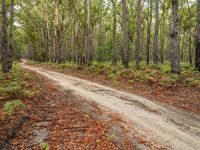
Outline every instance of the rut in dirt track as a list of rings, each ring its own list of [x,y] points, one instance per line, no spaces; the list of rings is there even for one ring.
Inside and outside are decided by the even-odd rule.
[[[78,95],[82,96],[90,101],[94,101],[101,106],[106,108],[109,110],[120,114],[124,121],[130,121],[134,125],[134,129],[141,135],[143,135],[148,138],[149,141],[155,141],[162,145],[169,147],[171,149],[190,150],[196,150],[200,148],[200,115],[183,111],[161,104],[152,101],[137,95],[132,94],[127,92],[121,91],[116,90],[109,87],[90,82],[85,80],[55,72],[44,69],[39,68],[21,64],[22,67],[36,72],[47,77],[55,83],[61,86],[65,89],[69,89]]]

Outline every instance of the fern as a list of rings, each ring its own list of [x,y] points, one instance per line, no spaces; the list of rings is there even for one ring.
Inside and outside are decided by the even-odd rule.
[[[50,148],[49,149],[49,144],[45,142],[42,142],[40,145],[41,149],[45,150],[49,150]]]
[[[9,117],[12,117],[13,112],[15,108],[19,106],[24,107],[25,107],[25,106],[22,101],[18,100],[14,100],[12,101],[6,102],[4,105],[3,110],[7,113]]]

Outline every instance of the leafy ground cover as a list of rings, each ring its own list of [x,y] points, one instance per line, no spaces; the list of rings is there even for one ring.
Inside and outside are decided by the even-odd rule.
[[[190,111],[197,113],[200,113],[200,73],[196,71],[191,67],[187,64],[181,64],[182,74],[178,75],[171,74],[170,69],[170,65],[166,64],[155,66],[156,65],[145,66],[144,64],[140,70],[135,69],[133,63],[128,70],[124,68],[120,65],[114,67],[106,63],[102,64],[95,63],[89,67],[84,66],[84,67],[72,64],[62,64],[42,63],[38,63],[29,61],[29,64],[60,72],[71,75],[86,79],[91,81],[100,83],[108,85],[116,88],[125,90],[136,93],[140,95],[146,96],[154,100],[183,109],[183,110]]]

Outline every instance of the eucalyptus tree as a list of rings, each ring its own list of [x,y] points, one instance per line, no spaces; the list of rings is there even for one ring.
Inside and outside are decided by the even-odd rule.
[[[128,68],[129,66],[129,59],[128,44],[128,38],[127,23],[127,4],[126,0],[122,0],[122,29],[123,33],[122,46],[122,58],[124,67]]]
[[[136,68],[138,69],[140,68],[141,50],[141,20],[142,4],[142,0],[137,0],[136,10],[137,14],[137,19],[136,23],[137,21],[136,26],[137,30],[136,33],[137,31],[136,44],[136,50],[135,54],[136,64]]]
[[[189,0],[187,0],[186,4],[187,2],[187,6],[189,18],[188,18],[190,26],[189,27],[189,62],[192,66],[193,59],[192,61],[192,15],[190,5]]]
[[[159,30],[159,0],[156,0],[155,6],[156,4],[155,9],[156,18],[155,21],[155,31],[154,36],[153,51],[154,49],[153,54],[153,58],[154,64],[158,64],[158,56],[159,58],[158,53],[158,44],[159,40],[158,42]]]
[[[198,70],[200,71],[200,0],[198,0],[197,9],[197,28],[196,26],[197,30],[197,34],[196,45],[196,61],[195,65]]]
[[[10,29],[9,40],[9,44],[8,55],[9,59],[8,62],[9,68],[12,68],[12,62],[13,56],[12,56],[14,52],[14,34],[13,36],[14,32],[13,34],[14,30],[14,3],[15,5],[14,0],[11,0],[10,5]]]
[[[171,28],[171,32],[170,37],[171,35],[171,72],[175,74],[179,74],[180,72],[180,61],[179,44],[179,18],[178,14],[179,6],[179,1],[177,0],[172,0],[172,19]]]
[[[111,0],[113,7],[113,40],[112,55],[112,65],[116,65],[117,63],[117,55],[116,57],[117,53],[117,40],[116,37],[117,39],[116,35],[117,23],[117,15],[116,8],[117,10],[116,6],[116,2],[117,4],[116,0]]]
[[[148,12],[146,18],[147,22],[146,41],[146,62],[148,66],[150,62],[150,51],[151,37],[151,30],[153,15],[153,0],[149,0],[148,3]]]
[[[92,61],[92,54],[91,39],[91,23],[90,8],[90,0],[87,0],[87,4],[88,18],[88,30],[87,28],[88,32],[88,38],[87,40],[88,44],[87,42],[88,46],[87,44],[88,49],[87,54],[87,62],[88,66],[90,66]]]
[[[10,72],[9,71],[11,68],[10,63],[11,59],[11,55],[8,48],[7,31],[7,15],[6,4],[6,0],[2,0],[2,34],[1,43],[2,49],[1,47],[2,55],[2,68],[4,73]]]

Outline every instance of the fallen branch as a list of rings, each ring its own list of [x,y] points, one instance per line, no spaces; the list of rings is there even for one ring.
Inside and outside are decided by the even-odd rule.
[[[84,129],[89,128],[89,126],[85,126],[81,127],[68,127],[56,129],[57,130],[86,130]]]

